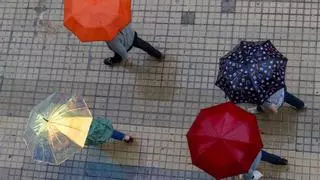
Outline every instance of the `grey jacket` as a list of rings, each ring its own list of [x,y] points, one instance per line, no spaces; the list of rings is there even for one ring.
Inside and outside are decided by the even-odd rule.
[[[130,24],[122,30],[112,41],[106,42],[109,48],[116,53],[122,57],[122,59],[128,59],[128,51],[132,46],[134,41],[135,35],[135,31],[132,29]]]
[[[244,179],[246,180],[250,180],[254,179],[253,177],[253,173],[258,167],[260,163],[262,155],[262,154],[261,150],[259,153],[252,164],[248,172],[249,173],[244,174]]]

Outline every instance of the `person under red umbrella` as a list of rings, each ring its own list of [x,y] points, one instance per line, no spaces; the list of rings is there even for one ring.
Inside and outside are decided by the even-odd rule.
[[[256,117],[252,114],[247,112],[234,104],[229,102],[201,110],[187,134],[188,143],[193,164],[202,169],[217,179],[245,174],[245,178],[251,175],[259,164],[260,160],[269,162],[275,164],[288,164],[287,160],[278,156],[262,151],[263,144],[261,139]]]
[[[252,180],[259,179],[262,175],[261,173],[257,171],[258,165],[259,167],[260,161],[262,161],[267,162],[276,165],[286,165],[288,164],[288,160],[277,155],[266,152],[268,151],[262,150],[255,159],[250,168],[248,172],[243,175],[243,178],[246,180]]]

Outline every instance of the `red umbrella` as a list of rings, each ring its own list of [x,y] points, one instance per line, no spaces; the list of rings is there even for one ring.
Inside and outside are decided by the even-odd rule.
[[[232,103],[226,103],[201,110],[201,111],[187,134],[188,143],[193,164],[218,179],[237,175],[247,173],[251,165],[263,146],[259,131],[256,117],[237,106]]]

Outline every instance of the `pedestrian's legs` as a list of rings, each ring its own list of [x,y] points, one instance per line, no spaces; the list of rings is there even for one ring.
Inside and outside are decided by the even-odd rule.
[[[279,165],[286,165],[288,163],[286,159],[280,157],[280,156],[266,152],[267,151],[262,150],[262,154],[261,161],[264,161],[272,164]]]
[[[147,42],[138,37],[137,33],[135,36],[135,38],[133,44],[133,46],[138,48],[141,49],[149,54],[149,55],[159,59],[163,56],[162,55],[160,52]]]
[[[125,135],[125,134],[119,131],[115,130],[114,129],[111,137],[111,138],[122,141],[123,139],[124,141]]]
[[[292,94],[288,92],[285,92],[285,97],[284,101],[290,105],[295,107],[295,108],[299,110],[300,109],[304,108],[305,105],[304,102]]]

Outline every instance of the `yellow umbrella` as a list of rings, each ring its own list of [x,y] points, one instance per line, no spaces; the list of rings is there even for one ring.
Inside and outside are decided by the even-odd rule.
[[[54,93],[38,105],[31,111],[28,124],[24,136],[25,141],[29,149],[31,149],[33,158],[36,160],[53,164],[60,164],[69,158],[73,156],[76,151],[83,148],[87,137],[92,120],[92,116],[88,107],[83,98],[79,96],[69,96],[64,94]]]

